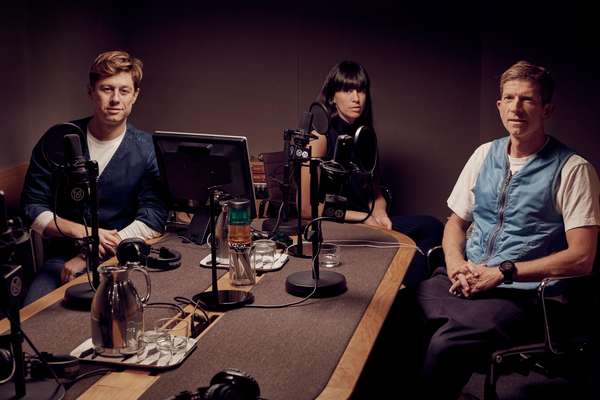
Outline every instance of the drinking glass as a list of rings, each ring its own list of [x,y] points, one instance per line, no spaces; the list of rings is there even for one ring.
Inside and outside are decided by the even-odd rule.
[[[319,255],[319,262],[320,266],[326,268],[330,268],[337,267],[340,263],[340,259],[339,248],[336,244],[330,243],[322,243],[320,248]]]

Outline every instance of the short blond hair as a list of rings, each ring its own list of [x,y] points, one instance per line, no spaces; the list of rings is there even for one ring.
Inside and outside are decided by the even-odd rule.
[[[89,73],[89,81],[90,87],[94,88],[96,83],[100,80],[124,72],[132,73],[131,74],[135,90],[138,90],[143,76],[143,64],[141,60],[131,56],[128,52],[118,51],[110,51],[99,54],[91,65]]]
[[[555,84],[550,72],[546,68],[535,65],[527,61],[518,61],[504,72],[501,76],[500,81],[500,97],[502,97],[504,84],[509,81],[514,80],[526,80],[537,84],[540,88],[542,103],[545,104],[551,103]]]

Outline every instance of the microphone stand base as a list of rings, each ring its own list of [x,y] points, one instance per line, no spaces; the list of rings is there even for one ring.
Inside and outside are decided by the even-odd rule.
[[[26,396],[17,398],[15,392],[15,387],[9,382],[0,386],[0,399],[5,399],[10,400],[14,399],[25,400],[39,400],[43,399],[54,400],[60,400],[64,398],[65,394],[65,390],[63,386],[58,385],[56,381],[52,379],[27,381],[25,386]]]
[[[334,297],[342,294],[347,290],[347,286],[345,276],[339,273],[331,271],[320,271],[319,278],[316,282],[317,286],[315,293],[312,297],[324,298],[325,297]],[[293,296],[301,297],[305,297],[312,293],[315,287],[315,279],[313,278],[312,271],[301,271],[289,275],[286,280],[286,291]]]
[[[67,308],[76,310],[87,311],[91,310],[91,306],[92,302],[95,292],[91,289],[90,284],[87,282],[80,284],[74,285],[66,289],[65,295],[63,301],[63,305]]]
[[[241,307],[254,301],[254,296],[252,293],[239,290],[218,290],[216,299],[212,291],[208,291],[196,294],[192,298],[193,302],[198,302],[205,309],[211,311],[224,311]]]

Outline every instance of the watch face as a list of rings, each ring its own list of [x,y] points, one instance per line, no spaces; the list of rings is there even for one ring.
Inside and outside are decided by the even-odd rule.
[[[510,271],[514,268],[514,264],[512,261],[508,260],[506,260],[501,263],[499,267],[502,272],[506,272]]]
[[[507,260],[502,262],[499,266],[499,270],[502,272],[503,276],[503,282],[506,284],[512,284],[513,280],[513,274],[515,270],[515,263],[509,260]]]

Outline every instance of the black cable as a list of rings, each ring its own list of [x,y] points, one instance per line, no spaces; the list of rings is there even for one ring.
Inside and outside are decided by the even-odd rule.
[[[60,185],[60,179],[59,182],[55,187],[54,200],[53,221],[59,233],[66,238],[71,238],[63,232],[59,226],[58,222],[57,221],[58,200],[58,196]]]
[[[274,227],[271,232],[272,236],[268,239],[272,239],[275,235],[280,225],[281,221],[281,216],[283,208],[285,204],[286,200],[289,202],[289,199],[284,199],[283,198],[278,211],[278,213],[276,223]],[[289,182],[293,176],[296,166],[297,165],[293,164],[292,165],[289,172],[288,181]],[[296,217],[301,218],[301,215]],[[289,191],[288,194],[289,196]]]
[[[340,222],[336,218],[332,217],[321,216],[311,220],[305,227],[302,233],[303,237],[308,240],[306,236],[308,231],[309,227],[311,227],[314,222],[329,221],[336,222]],[[374,210],[375,202],[376,199],[374,195],[372,195],[371,198],[369,211],[363,219],[355,221],[349,220],[344,220],[343,223],[352,224],[360,224],[365,222],[372,214]],[[372,177],[370,174],[371,179],[369,179],[370,185],[371,190],[369,192],[374,194],[374,187]]]
[[[314,286],[312,291],[308,295],[301,299],[297,301],[288,303],[272,305],[248,304],[243,307],[247,308],[256,308],[269,309],[284,308],[297,305],[305,302],[311,298],[316,292],[318,287],[318,281],[314,279]],[[315,273],[315,260],[318,259],[319,253],[320,253],[321,245],[319,244],[316,254],[312,259],[312,270],[313,276]]]
[[[90,257],[96,256],[91,254],[92,251],[90,250],[89,243],[84,243],[84,247],[86,255],[85,259],[86,263],[86,268],[87,280],[92,292],[96,293],[96,288],[94,288],[93,283],[93,277],[89,275],[93,273],[90,270]],[[88,227],[84,213],[82,213],[83,225],[86,237],[89,238],[90,236],[88,231]]]
[[[154,302],[152,303],[147,303],[143,306],[145,307],[154,308],[152,307],[158,308],[162,308],[160,307],[167,308],[172,307],[177,309],[181,316],[185,315],[185,311],[177,304],[176,303],[160,302]]]
[[[98,368],[100,369],[93,370],[79,375],[71,380],[68,381],[68,384],[71,385],[83,379],[96,375],[109,373],[114,371],[113,369],[107,368]]]
[[[207,307],[205,306],[207,305],[200,301],[195,301],[186,297],[182,296],[177,296],[172,299],[176,301],[176,302],[188,305],[194,305],[194,309],[193,310],[192,315],[196,315],[196,310],[200,310],[208,323],[209,319],[210,320],[209,316],[203,307]]]
[[[56,393],[61,387],[65,392],[66,389],[62,382],[59,379],[54,370],[50,367],[45,359],[33,343],[29,338],[21,327],[18,327],[19,330],[23,337],[34,351],[36,355],[44,366],[50,373],[58,386],[54,393]],[[10,314],[6,314],[9,321],[12,320]],[[20,324],[15,324],[18,325]]]
[[[225,266],[217,266],[216,269],[220,270],[224,270],[228,271],[229,269],[229,267]],[[202,265],[204,264],[200,264],[198,265],[202,268],[208,269],[212,269],[212,266]]]

